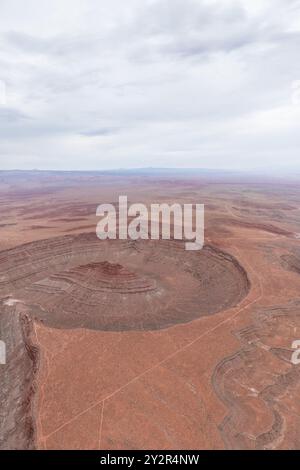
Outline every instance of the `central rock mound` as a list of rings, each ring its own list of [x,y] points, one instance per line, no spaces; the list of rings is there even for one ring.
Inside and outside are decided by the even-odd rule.
[[[92,288],[97,291],[106,292],[112,291],[115,293],[119,293],[123,294],[149,292],[155,290],[156,286],[155,280],[145,279],[137,274],[130,271],[120,264],[105,261],[103,262],[95,262],[84,265],[81,265],[68,272],[68,278],[69,282],[91,289]],[[61,279],[66,278],[66,273],[53,275],[51,279]]]

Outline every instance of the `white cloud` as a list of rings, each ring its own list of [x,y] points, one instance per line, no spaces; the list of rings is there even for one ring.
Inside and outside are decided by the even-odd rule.
[[[292,83],[300,79],[299,49],[300,39],[299,23],[300,15],[299,1],[283,0],[248,1],[244,0],[113,0],[109,2],[94,0],[55,0],[51,2],[44,0],[0,0],[0,79],[6,83],[6,105],[0,105],[0,168],[98,169],[116,167],[152,166],[242,168],[268,165],[271,157],[273,165],[281,165],[283,154],[286,165],[298,164],[297,152],[300,142],[297,115],[292,102]]]

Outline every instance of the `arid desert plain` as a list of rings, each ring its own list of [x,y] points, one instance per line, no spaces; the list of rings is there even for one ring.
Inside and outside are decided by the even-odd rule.
[[[298,177],[245,176],[236,172],[146,171],[74,172],[0,171],[0,338],[7,346],[6,364],[0,365],[1,389],[0,449],[300,449],[300,366],[292,363],[293,343],[300,339],[300,186]],[[96,235],[96,207],[102,203],[116,203],[120,195],[127,195],[129,201],[143,203],[197,203],[205,205],[205,245],[201,251],[186,251],[177,240],[99,240]]]

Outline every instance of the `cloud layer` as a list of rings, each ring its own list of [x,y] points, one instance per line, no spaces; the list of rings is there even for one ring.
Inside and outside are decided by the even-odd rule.
[[[300,79],[299,49],[300,45],[300,1],[286,0],[126,0],[102,0],[26,0],[0,0],[0,80],[5,88],[5,101],[0,99],[0,168],[81,169],[95,169],[141,167],[198,167],[211,168],[300,167],[299,149],[300,145],[300,95],[297,91],[297,83]]]

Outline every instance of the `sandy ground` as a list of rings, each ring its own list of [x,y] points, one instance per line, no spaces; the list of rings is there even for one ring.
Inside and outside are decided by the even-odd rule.
[[[120,194],[126,194],[131,202],[197,202],[206,204],[206,242],[232,255],[246,271],[251,284],[250,292],[235,307],[158,331],[132,331],[112,332],[78,328],[70,329],[52,328],[38,321],[34,322],[30,338],[39,351],[39,366],[36,380],[37,386],[32,404],[35,430],[35,447],[42,449],[181,449],[265,448],[287,449],[300,447],[300,406],[297,399],[300,387],[299,367],[291,364],[292,342],[300,338],[299,294],[300,272],[289,265],[287,256],[300,257],[299,240],[296,235],[300,233],[300,187],[297,181],[242,179],[233,175],[195,176],[182,178],[172,175],[73,175],[47,174],[41,177],[33,174],[2,174],[0,178],[0,198],[1,208],[0,249],[6,250],[28,242],[68,234],[92,232],[98,220],[95,214],[97,205],[103,202],[115,202]],[[5,306],[21,312],[22,307],[13,296]]]

